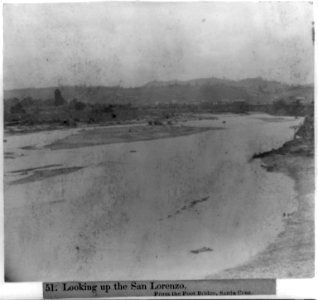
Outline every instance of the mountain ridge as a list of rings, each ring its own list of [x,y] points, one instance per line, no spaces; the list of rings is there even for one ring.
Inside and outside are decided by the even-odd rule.
[[[4,100],[15,98],[21,99],[29,97],[43,100],[52,99],[56,88],[60,89],[65,99],[69,101],[73,99],[88,103],[102,103],[146,105],[175,103],[176,104],[193,104],[205,102],[214,102],[231,101],[240,99],[250,103],[261,104],[267,104],[271,103],[275,100],[282,98],[287,101],[292,99],[303,98],[305,102],[309,102],[313,101],[314,95],[314,86],[310,84],[304,85],[292,85],[277,81],[265,79],[261,77],[249,78],[234,80],[223,78],[210,77],[206,78],[199,78],[182,81],[181,80],[161,81],[151,81],[141,86],[135,87],[105,86],[75,86],[70,85],[55,87],[28,88],[4,90]]]

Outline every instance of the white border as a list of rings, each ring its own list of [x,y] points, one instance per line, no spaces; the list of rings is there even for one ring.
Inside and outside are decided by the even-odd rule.
[[[318,279],[316,275],[313,279],[279,279],[277,282],[277,296],[251,296],[233,297],[233,299],[261,299],[294,298],[303,299],[305,298],[318,299]],[[42,299],[42,283],[3,283],[4,273],[4,268],[3,263],[0,263],[0,299]],[[0,141],[3,139],[3,89],[3,74],[2,61],[3,37],[2,33],[3,28],[2,17],[4,3],[29,3],[54,2],[58,3],[67,2],[88,2],[88,0],[52,0],[48,1],[30,0],[25,0],[21,1],[15,0],[1,0],[0,14],[1,16],[0,30],[1,34],[0,41],[1,60],[0,81],[0,126]],[[0,192],[0,262],[4,262],[3,235],[4,237],[3,224],[3,194]],[[0,142],[0,191],[3,191],[3,143]],[[314,17],[317,24],[318,1],[313,3],[314,11]],[[316,88],[318,82],[316,74],[317,68],[317,60],[315,59],[315,86]],[[316,242],[318,230],[317,225],[318,222],[316,218],[315,223],[315,238]],[[317,145],[318,135],[316,129],[315,134],[315,146],[317,150]],[[204,299],[218,298],[223,299],[230,297],[201,297]],[[172,0],[175,2],[191,2],[194,0]],[[315,102],[315,116],[318,116],[318,106]],[[315,251],[315,266],[317,266],[317,245]],[[243,2],[236,0],[222,0],[222,2]],[[309,2],[307,1],[290,1],[282,0],[279,2]],[[318,204],[315,204],[315,216],[318,216],[317,211]],[[318,28],[316,23],[316,41],[318,38]],[[318,129],[317,118],[315,118],[315,128]],[[317,175],[317,159],[315,160],[315,170]],[[316,42],[315,53],[315,58],[317,58],[317,44]],[[315,87],[315,98],[317,100],[318,92]],[[103,2],[103,0],[95,0],[89,2]],[[262,1],[263,2],[278,2],[274,0]],[[315,178],[315,185],[318,186],[317,176]],[[167,0],[156,0],[162,2],[171,2]],[[148,299],[152,297],[142,297],[140,298]],[[119,0],[128,2],[130,0]],[[246,2],[257,2],[251,0]],[[149,2],[149,0],[142,0]],[[208,0],[202,0],[206,2]]]

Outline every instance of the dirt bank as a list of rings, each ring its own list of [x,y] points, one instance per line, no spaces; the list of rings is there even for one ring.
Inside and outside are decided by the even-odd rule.
[[[294,179],[298,205],[297,210],[292,213],[287,212],[282,215],[285,225],[285,230],[278,235],[275,241],[271,244],[262,252],[257,255],[248,263],[235,268],[229,269],[222,272],[212,278],[267,278],[272,277],[279,278],[294,277],[292,278],[309,277],[314,277],[314,183],[314,136],[313,117],[306,117],[304,123],[296,133],[294,139],[284,144],[281,148],[266,152],[254,155],[252,159],[261,159],[263,167],[269,172],[283,173]]]

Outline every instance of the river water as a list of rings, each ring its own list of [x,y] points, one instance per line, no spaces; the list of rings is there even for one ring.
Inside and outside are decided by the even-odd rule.
[[[5,160],[4,192],[5,216],[5,262],[7,279],[14,281],[112,280],[171,279],[203,279],[230,267],[234,267],[249,261],[253,256],[266,248],[283,229],[282,215],[286,212],[292,212],[296,207],[294,184],[292,179],[282,174],[269,172],[262,168],[260,160],[250,160],[253,154],[277,148],[294,136],[293,126],[300,124],[302,120],[288,117],[280,118],[254,114],[249,116],[227,115],[218,115],[216,121],[211,119],[185,122],[188,126],[211,127],[208,131],[180,137],[80,148],[53,150],[40,147],[78,131],[74,129],[6,137],[5,151],[15,153],[17,158]],[[26,174],[13,171],[58,163],[66,167],[83,167],[73,172],[17,184],[12,183]],[[20,149],[25,146],[33,146],[37,148]],[[217,126],[225,129],[212,130]]]

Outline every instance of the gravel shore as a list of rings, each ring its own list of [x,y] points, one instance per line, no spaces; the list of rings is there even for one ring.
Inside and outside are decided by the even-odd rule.
[[[315,236],[314,231],[314,192],[315,188],[314,159],[314,139],[313,118],[307,117],[304,123],[297,132],[294,139],[286,143],[278,149],[254,155],[254,159],[261,159],[263,167],[269,172],[282,173],[292,178],[295,183],[295,189],[297,193],[297,210],[291,213],[283,213],[285,230],[278,235],[277,239],[264,250],[253,258],[247,263],[232,269],[228,269],[212,277],[215,278],[267,278],[271,277],[280,278],[301,278],[314,276],[314,247],[315,245],[314,240]]]

